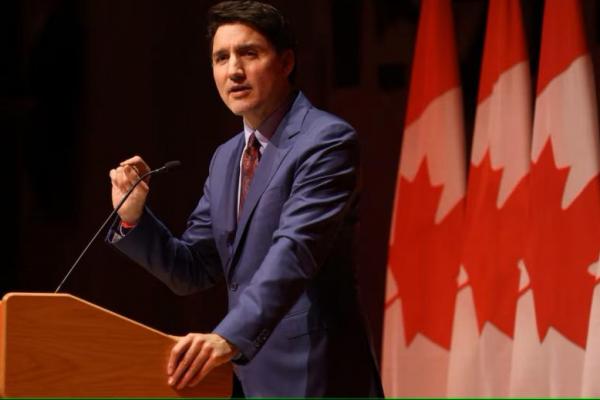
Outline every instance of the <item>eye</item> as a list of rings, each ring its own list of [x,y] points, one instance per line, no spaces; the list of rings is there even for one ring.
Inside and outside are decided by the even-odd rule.
[[[228,55],[223,53],[218,53],[213,56],[213,63],[216,64],[221,64],[227,60],[228,59]]]

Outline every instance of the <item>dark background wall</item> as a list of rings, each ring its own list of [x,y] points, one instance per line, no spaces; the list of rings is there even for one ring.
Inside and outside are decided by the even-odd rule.
[[[241,122],[222,105],[213,84],[204,32],[204,17],[211,0],[5,0],[0,3],[0,128],[2,144],[4,252],[0,273],[0,295],[10,291],[53,291],[93,233],[111,210],[108,171],[120,161],[138,153],[155,167],[170,159],[181,159],[184,169],[153,181],[149,204],[174,233],[180,234],[200,195],[210,157],[216,146],[241,129]],[[373,330],[376,348],[380,348],[388,234],[419,7],[419,0],[327,0],[281,1],[272,2],[290,15],[299,37],[299,85],[314,103],[345,118],[358,129],[361,142],[363,183],[359,254],[360,262],[359,279],[365,307]],[[226,311],[225,292],[221,286],[195,296],[179,297],[134,264],[98,240],[62,289],[173,335],[212,329]],[[453,0],[453,5],[464,95],[467,138],[471,137],[487,7],[485,0]],[[522,1],[533,78],[537,69],[543,0]],[[596,67],[600,37],[597,25],[600,7],[595,0],[583,0],[588,38]]]

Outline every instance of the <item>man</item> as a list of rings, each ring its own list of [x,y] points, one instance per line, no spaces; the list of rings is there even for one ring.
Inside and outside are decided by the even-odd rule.
[[[206,288],[223,279],[228,283],[229,311],[211,334],[192,333],[181,338],[174,347],[168,365],[168,383],[178,388],[196,385],[216,366],[231,360],[234,365],[234,395],[261,396],[382,396],[382,391],[376,365],[358,302],[353,263],[353,236],[356,223],[358,146],[355,131],[346,122],[313,107],[303,94],[294,90],[290,77],[295,67],[294,40],[288,24],[278,10],[269,5],[251,1],[227,1],[216,5],[209,12],[208,36],[211,41],[211,56],[215,83],[222,100],[233,113],[243,117],[244,131],[219,147],[213,156],[203,194],[181,238],[175,238],[144,205],[149,188],[147,182],[142,182],[119,211],[120,222],[111,229],[109,239],[115,246],[182,295]],[[113,205],[117,204],[129,187],[150,167],[137,155],[111,171]]]

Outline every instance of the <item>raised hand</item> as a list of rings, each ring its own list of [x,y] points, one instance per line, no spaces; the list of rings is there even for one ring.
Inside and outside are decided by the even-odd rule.
[[[137,155],[120,163],[118,167],[111,170],[109,174],[111,179],[112,187],[112,203],[114,208],[120,202],[123,196],[143,174],[150,171],[150,168],[142,158]],[[149,178],[147,178],[137,186],[123,205],[118,212],[120,219],[127,224],[133,225],[137,223],[142,214],[149,188]]]

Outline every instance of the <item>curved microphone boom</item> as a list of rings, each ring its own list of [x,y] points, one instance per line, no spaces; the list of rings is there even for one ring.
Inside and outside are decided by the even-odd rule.
[[[118,211],[133,191],[139,184],[142,181],[147,177],[169,171],[180,166],[181,162],[177,160],[173,160],[165,163],[162,167],[147,172],[141,175],[127,192],[123,196],[118,204],[114,208],[107,218],[94,235],[85,247],[73,264],[61,282],[56,289],[55,294],[59,291],[74,269],[97,237],[114,216]]]

